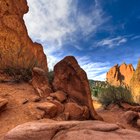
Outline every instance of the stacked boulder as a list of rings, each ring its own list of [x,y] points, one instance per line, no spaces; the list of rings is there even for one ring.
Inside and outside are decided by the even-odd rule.
[[[89,84],[86,73],[85,72],[78,64],[76,60],[73,56],[68,56],[55,65],[54,70],[54,78],[52,83],[49,83],[49,80],[47,80],[47,76],[44,71],[38,68],[34,68],[33,71],[33,75],[32,84],[35,89],[38,93],[38,94],[42,96],[43,101],[39,103],[37,103],[36,108],[44,111],[45,113],[44,112],[45,117],[49,118],[53,118],[57,120],[78,120],[99,119],[103,119],[99,116],[98,116],[93,107],[90,89]]]

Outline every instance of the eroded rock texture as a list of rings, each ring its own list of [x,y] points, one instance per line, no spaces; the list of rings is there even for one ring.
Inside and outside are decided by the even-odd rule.
[[[140,60],[139,60],[136,71],[135,72],[131,80],[130,85],[133,98],[135,102],[140,104]]]
[[[49,96],[52,91],[50,84],[49,84],[47,72],[40,68],[36,67],[34,67],[32,71],[32,78],[31,83],[34,88],[39,95],[41,97],[45,97]]]
[[[42,123],[36,122],[23,124],[18,126],[12,130],[8,132],[4,138],[4,140],[28,140],[26,139],[35,140],[83,140],[81,139],[90,140],[113,140],[111,139],[118,140],[130,140],[134,139],[135,140],[139,140],[140,136],[140,133],[136,131],[126,130],[128,129],[123,129],[119,128],[116,124],[109,124],[104,122],[96,121],[87,121],[81,122],[77,121],[65,122],[64,121],[60,122],[50,121],[52,122]]]
[[[42,68],[47,71],[48,70],[47,65],[46,57],[44,53],[43,54],[43,49],[41,45],[37,43],[33,43],[31,39],[29,38],[26,27],[25,26],[23,18],[23,15],[28,12],[28,8],[26,0],[0,0],[0,63],[0,69],[13,68],[32,68],[33,66],[37,66]]]
[[[111,85],[116,86],[128,86],[126,87],[130,86],[130,81],[133,75],[135,70],[134,69],[132,65],[133,64],[126,65],[128,64],[123,63],[123,64],[119,66],[118,64],[113,67],[108,71],[110,72],[107,72],[106,78],[108,83]]]
[[[65,57],[65,58],[55,65],[54,70],[54,76],[53,87],[55,91],[59,90],[64,92],[67,94],[69,102],[75,102],[79,105],[85,107],[83,106],[87,106],[90,112],[90,116],[89,118],[95,119],[99,119],[99,117],[96,113],[93,107],[91,95],[91,93],[90,89],[89,84],[86,73],[85,72],[78,64],[75,58],[71,56],[70,56]]]

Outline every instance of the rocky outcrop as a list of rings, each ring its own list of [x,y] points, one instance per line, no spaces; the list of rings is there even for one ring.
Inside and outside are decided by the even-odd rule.
[[[49,96],[52,91],[51,87],[49,83],[47,72],[40,68],[36,67],[35,66],[32,70],[32,78],[31,83],[34,88],[39,95],[41,97],[45,97]]]
[[[78,104],[80,106],[85,106],[89,109],[90,113],[89,118],[92,119],[101,119],[97,114],[94,109],[92,103],[91,93],[90,89],[89,84],[86,73],[85,72],[78,64],[76,60],[73,56],[68,56],[55,65],[54,70],[54,75],[53,88],[56,92],[57,91],[59,90],[65,92],[68,97],[68,101],[70,102],[74,102]]]
[[[13,68],[17,69],[24,68],[32,68],[33,66],[37,66],[42,68],[46,71],[48,71],[47,63],[45,53],[44,55],[43,49],[41,45],[37,43],[33,43],[31,39],[29,38],[26,27],[25,26],[23,18],[23,15],[28,12],[28,7],[26,1],[27,0],[0,0],[0,63],[0,69],[6,69]]]
[[[108,71],[110,72],[107,72],[106,79],[109,84],[115,86],[128,86],[126,87],[130,86],[130,81],[133,75],[135,70],[134,69],[132,65],[133,64],[126,65],[128,64],[123,63],[123,64],[119,66],[118,64],[113,67]]]
[[[8,102],[6,99],[0,98],[0,113],[5,110],[6,106],[7,106]]]
[[[139,60],[136,70],[131,80],[130,85],[131,90],[133,98],[135,102],[140,104],[140,60]]]
[[[47,123],[43,122],[36,122],[28,123],[21,125],[17,126],[17,127],[10,131],[5,135],[4,140],[28,140],[26,139],[35,140],[61,140],[59,139],[68,140],[79,140],[83,139],[88,140],[94,139],[92,140],[108,140],[112,139],[117,140],[130,140],[134,139],[135,140],[139,140],[140,136],[140,133],[136,131],[126,130],[128,129],[123,129],[119,128],[119,126],[115,124],[109,124],[104,122],[96,121],[87,121],[81,122],[77,121],[65,122],[61,121],[63,122],[48,121]]]
[[[35,108],[40,110],[44,112],[43,114],[44,114],[43,118],[48,118],[58,120],[88,120],[95,119],[102,120],[102,119],[96,112],[93,107],[90,88],[86,73],[83,69],[81,69],[76,60],[73,56],[70,56],[66,57],[61,61],[55,65],[54,70],[54,75],[53,80],[51,83],[48,79],[47,73],[42,69],[40,68],[34,67],[32,73],[32,78],[31,83],[34,88],[37,92],[40,97],[43,97],[42,102],[35,105]]]

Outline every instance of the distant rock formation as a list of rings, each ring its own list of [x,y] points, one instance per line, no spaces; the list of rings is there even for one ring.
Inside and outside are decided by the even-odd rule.
[[[110,72],[107,72],[106,79],[109,84],[115,86],[130,86],[130,81],[133,75],[135,70],[134,69],[134,68],[132,64],[128,64],[128,65],[124,63],[119,66],[118,64],[113,67],[108,71]]]
[[[43,49],[41,45],[37,43],[33,43],[31,39],[29,38],[26,27],[25,26],[23,18],[23,15],[28,12],[28,8],[26,0],[0,0],[0,69],[13,68],[30,68],[34,66],[37,66],[44,69],[46,71],[48,71],[47,63],[45,53],[44,55]]]
[[[139,60],[136,70],[137,71],[135,71],[130,83],[130,86],[133,98],[136,103],[140,103],[140,60]]]

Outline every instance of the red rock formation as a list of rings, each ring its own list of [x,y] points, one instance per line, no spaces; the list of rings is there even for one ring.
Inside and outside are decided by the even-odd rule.
[[[45,97],[49,96],[52,91],[50,84],[49,84],[47,72],[46,73],[43,69],[35,67],[34,67],[32,71],[32,78],[31,83],[34,88],[39,95],[41,97]]]
[[[44,53],[43,54],[43,49],[41,45],[36,43],[33,43],[31,39],[29,38],[26,27],[25,26],[23,18],[23,15],[28,12],[28,8],[26,0],[0,0],[0,61],[1,61],[0,65],[0,69],[3,69],[11,67],[14,68],[32,68],[33,66],[37,66],[42,68],[47,71],[48,71],[46,57]]]
[[[85,71],[81,68],[80,67],[77,62],[75,58],[71,56],[70,56],[65,57],[65,58],[55,65],[54,70],[54,76],[53,87],[55,91],[60,90],[66,93],[70,101],[76,102],[78,104],[84,108],[84,106],[87,106],[90,112],[90,118],[93,119],[101,119],[97,114],[94,109],[93,106],[91,97],[91,93],[88,80]]]
[[[136,70],[137,71],[135,71],[130,83],[130,86],[133,98],[135,102],[140,104],[140,60],[139,60]]]
[[[108,71],[110,72],[107,72],[106,78],[108,83],[111,85],[118,86],[130,86],[130,81],[133,75],[135,70],[134,69],[132,65],[133,64],[126,65],[124,62],[123,64],[119,66],[118,64],[113,67]]]

